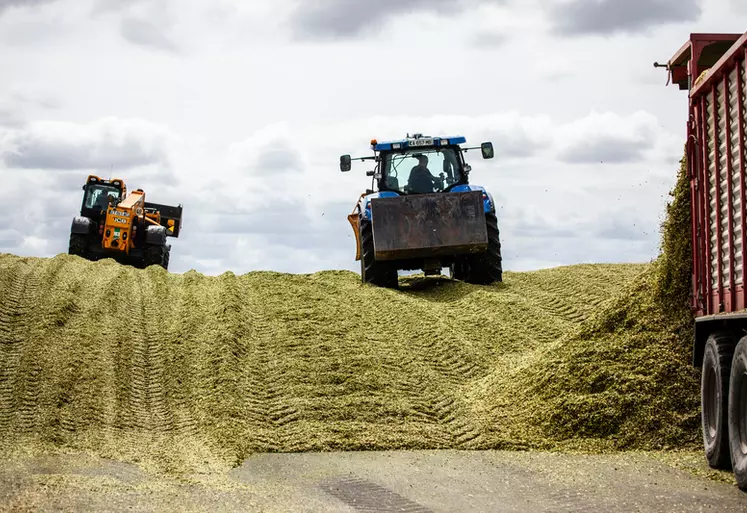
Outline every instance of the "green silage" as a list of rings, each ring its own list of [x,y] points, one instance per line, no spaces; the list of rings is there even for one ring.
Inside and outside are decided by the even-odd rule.
[[[139,270],[106,260],[94,263],[63,254],[47,260],[0,254],[0,450],[4,453],[79,450],[174,474],[207,472],[229,468],[253,452],[462,448],[611,450],[630,449],[695,448],[698,443],[698,390],[696,373],[689,365],[689,196],[682,170],[663,227],[662,256],[652,264],[578,265],[525,273],[506,272],[502,285],[473,286],[441,278],[405,278],[397,291],[362,285],[356,273],[332,271],[301,275],[262,272],[212,277],[197,273],[171,274],[157,267]]]

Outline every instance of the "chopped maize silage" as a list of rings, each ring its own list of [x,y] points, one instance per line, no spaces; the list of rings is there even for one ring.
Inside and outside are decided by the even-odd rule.
[[[0,260],[0,432],[4,452],[16,447],[74,448],[174,472],[215,469],[238,462],[252,452],[351,449],[524,447],[548,445],[529,431],[516,439],[511,435],[518,425],[507,425],[501,404],[510,398],[502,391],[477,403],[470,392],[499,371],[505,374],[579,326],[597,307],[646,269],[646,265],[583,265],[529,273],[508,273],[502,286],[480,287],[436,279],[408,279],[399,291],[362,286],[356,273],[324,272],[312,275],[289,275],[265,272],[207,277],[192,271],[179,276],[155,267],[139,270],[107,261],[92,263],[69,255],[40,259],[1,255]]]
[[[590,316],[576,331],[545,345],[538,351],[523,353],[523,361],[509,369],[499,367],[473,386],[467,395],[487,420],[486,429],[499,432],[510,426],[514,441],[528,436],[527,444],[547,448],[566,447],[584,449],[693,449],[700,446],[698,372],[690,366],[692,331],[692,319],[688,304],[691,272],[690,193],[686,162],[683,158],[662,229],[661,256],[642,273]],[[495,422],[495,397],[502,398],[498,410],[504,422]]]
[[[225,469],[257,451],[276,451],[465,448],[577,448],[586,450],[692,448],[697,446],[698,389],[694,371],[688,366],[690,320],[676,289],[682,286],[685,248],[681,216],[664,227],[664,245],[680,244],[679,256],[650,264],[578,265],[526,273],[505,273],[503,284],[485,287],[437,279],[407,278],[398,291],[361,285],[357,274],[344,272],[293,275],[266,272],[208,277],[193,271],[173,275],[156,266],[142,271],[106,260],[95,263],[64,254],[48,260],[0,254],[0,451],[4,454],[80,450],[176,474]],[[679,182],[669,214],[684,210]]]

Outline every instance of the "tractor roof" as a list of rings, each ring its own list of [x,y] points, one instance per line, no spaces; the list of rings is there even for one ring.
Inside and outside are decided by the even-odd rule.
[[[460,144],[466,143],[466,138],[462,136],[452,136],[436,137],[424,136],[421,134],[415,134],[404,139],[380,142],[376,141],[375,139],[371,141],[372,148],[376,151],[381,151],[403,149],[413,147],[421,148],[426,147],[435,147]]]

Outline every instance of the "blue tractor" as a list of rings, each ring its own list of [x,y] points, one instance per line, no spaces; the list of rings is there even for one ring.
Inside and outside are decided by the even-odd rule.
[[[353,158],[349,155],[340,156],[340,169],[344,172],[350,171],[352,160],[373,161],[376,167],[366,174],[372,177],[372,188],[362,194],[348,219],[354,231],[357,246],[356,260],[360,260],[362,281],[384,287],[397,288],[399,270],[422,270],[425,275],[439,275],[444,267],[449,267],[452,278],[474,284],[488,284],[502,281],[502,266],[501,247],[495,204],[491,195],[481,186],[469,184],[470,165],[463,159],[467,151],[480,149],[484,160],[494,157],[493,144],[486,142],[475,148],[461,147],[467,142],[464,137],[432,137],[409,133],[406,139],[385,142],[371,141],[372,156]]]

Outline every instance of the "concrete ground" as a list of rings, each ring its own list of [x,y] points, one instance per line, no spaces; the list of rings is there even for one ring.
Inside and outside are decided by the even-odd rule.
[[[632,511],[639,512],[684,511],[747,511],[747,495],[731,484],[712,481],[641,454],[581,455],[487,451],[401,451],[327,453],[259,454],[249,458],[242,465],[225,474],[194,475],[179,479],[146,473],[134,465],[97,458],[83,454],[15,459],[0,464],[0,509],[11,511],[194,511],[391,512],[551,512]]]

